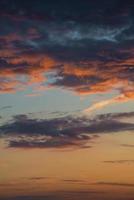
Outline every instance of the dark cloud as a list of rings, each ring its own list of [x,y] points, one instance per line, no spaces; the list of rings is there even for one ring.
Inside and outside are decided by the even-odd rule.
[[[73,142],[74,141],[70,141],[71,139],[66,141],[66,139],[56,138],[51,139],[53,140],[41,141],[28,141],[27,139],[25,140],[21,139],[14,141],[15,140],[10,140],[9,145],[10,148],[37,148],[65,148],[73,146],[75,147],[76,146],[77,148],[77,144],[80,148],[82,146],[81,141],[77,142],[77,140]]]
[[[104,163],[113,164],[126,164],[124,163],[129,164],[134,164],[134,160],[106,160],[108,161],[103,161]]]
[[[130,118],[131,120],[131,117],[134,117],[134,112],[123,112],[121,113],[109,113],[100,115],[99,114],[97,118],[100,119],[105,117],[107,119],[111,119],[112,118],[118,120],[126,118]]]
[[[30,17],[32,14],[33,18],[35,13],[36,17],[38,13],[39,16],[38,19],[42,19],[43,17],[47,19],[51,18],[59,20],[60,19],[66,20],[67,19],[73,19],[79,21],[85,21],[92,20],[95,22],[93,23],[101,22],[103,19],[107,24],[108,22],[112,24],[113,20],[117,23],[116,24],[120,23],[124,18],[124,14],[125,16],[128,10],[131,14],[133,10],[133,3],[129,1],[128,2],[124,1],[116,0],[117,1],[108,2],[105,0],[101,1],[95,0],[94,2],[90,2],[86,0],[82,3],[81,1],[72,0],[74,1],[68,3],[65,1],[59,0],[56,2],[53,0],[47,1],[49,0],[42,1],[44,0],[39,0],[38,3],[34,0],[34,1],[29,0],[28,2],[26,1],[21,2],[16,0],[12,0],[12,3],[8,0],[1,0],[0,7],[3,12],[14,15],[16,14],[20,16]]]
[[[12,109],[11,108],[13,107],[11,106],[4,106],[0,108],[0,110]]]
[[[0,133],[1,137],[7,138],[9,147],[20,148],[63,148],[72,147],[87,148],[91,148],[85,144],[89,141],[98,137],[98,134],[109,133],[113,133],[127,131],[134,131],[134,123],[122,122],[120,120],[121,116],[125,116],[125,113],[120,114],[109,114],[104,115],[99,115],[93,119],[89,119],[85,117],[75,117],[67,116],[58,118],[46,119],[32,119],[25,115],[17,115],[8,123],[0,126]],[[131,114],[126,113],[127,118]]]
[[[66,179],[62,180],[63,182],[72,183],[77,183],[75,184],[79,183],[77,184],[83,184],[88,183],[84,180],[76,179]]]
[[[31,177],[26,179],[33,181],[34,180],[38,180],[36,181],[41,180],[45,180],[50,178],[48,177],[39,177],[35,176],[37,177]]]
[[[79,190],[73,191],[74,190],[70,191],[54,192],[41,196],[42,195],[29,195],[17,196],[5,198],[0,198],[0,200],[55,200],[70,200],[68,199],[77,200],[75,199],[79,200],[83,199],[88,200],[94,199],[95,200],[108,200],[106,199],[113,200],[133,200],[132,195],[124,195],[124,193],[121,195],[114,193],[114,195],[109,192],[109,195],[107,192],[95,190]]]
[[[118,89],[121,93],[128,90],[133,92],[134,75],[133,64],[133,45],[134,31],[133,27],[134,19],[134,4],[132,3],[118,0],[110,2],[104,1],[93,1],[95,2],[87,1],[74,1],[69,3],[59,0],[58,3],[54,1],[45,1],[40,0],[38,3],[35,1],[26,1],[20,2],[13,0],[12,3],[7,0],[0,2],[1,15],[0,20],[2,26],[0,36],[0,92],[13,92],[17,90],[23,89],[29,85],[34,83],[38,84],[42,87],[48,85],[52,87],[63,87],[67,89],[70,89],[80,94],[88,94],[107,91],[114,88],[116,85],[120,85]],[[52,71],[54,75],[48,76],[48,72]],[[45,81],[49,79],[54,81]]]
[[[104,185],[111,186],[115,186],[128,187],[134,187],[134,184],[132,183],[123,183],[119,182],[121,183],[117,182],[104,182],[103,181],[95,183],[98,185]]]
[[[42,195],[36,196],[38,195],[34,196],[29,196],[31,195],[27,196],[23,195],[24,196],[19,196],[4,198],[4,197],[1,199],[0,197],[0,200],[42,200],[47,199],[45,200],[50,200],[55,199],[55,196],[51,195],[47,195],[41,196]]]

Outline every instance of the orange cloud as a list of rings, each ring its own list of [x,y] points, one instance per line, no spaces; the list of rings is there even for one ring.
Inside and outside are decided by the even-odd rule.
[[[134,93],[132,91],[128,91],[130,92],[127,92],[123,94],[122,94],[110,99],[101,101],[101,102],[96,103],[86,109],[81,113],[85,114],[89,114],[88,115],[92,113],[94,111],[101,109],[106,106],[110,105],[111,104],[123,102],[126,102],[130,100],[134,100]]]
[[[29,40],[33,38],[37,38],[40,36],[37,30],[30,27],[24,37],[20,35],[13,33],[5,36],[1,36],[0,39],[6,42],[6,47],[0,50],[1,63],[0,74],[0,93],[10,92],[14,92],[27,87],[33,85],[35,90],[37,90],[40,88],[46,88],[42,84],[47,83],[48,79],[49,78],[45,75],[49,72],[53,72],[55,81],[53,84],[49,84],[47,88],[58,87],[63,87],[67,89],[75,92],[79,95],[87,95],[99,93],[104,93],[109,91],[115,89],[119,90],[121,94],[124,94],[130,98],[133,98],[133,91],[134,86],[132,74],[133,72],[133,65],[134,61],[133,56],[133,50],[132,48],[129,56],[119,59],[105,60],[107,61],[96,59],[91,59],[84,61],[66,61],[55,58],[42,51],[38,53],[38,50],[32,52],[22,51],[21,47],[17,48],[13,48],[11,44],[14,41],[20,41]],[[106,102],[103,104],[107,104]]]

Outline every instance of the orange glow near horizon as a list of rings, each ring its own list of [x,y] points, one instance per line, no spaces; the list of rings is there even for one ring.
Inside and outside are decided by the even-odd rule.
[[[1,156],[3,153],[3,157],[1,160],[1,180],[0,195],[5,196],[5,189],[7,194],[17,195],[25,193],[30,194],[40,194],[58,191],[72,191],[87,190],[101,191],[105,190],[110,191],[116,190],[124,193],[129,191],[133,192],[133,166],[134,162],[133,157],[134,149],[122,147],[121,145],[119,148],[119,144],[123,144],[127,140],[127,144],[131,144],[134,138],[132,134],[127,132],[123,134],[103,135],[99,138],[90,144],[93,148],[83,149],[79,149],[71,151],[67,150],[48,150],[32,149],[28,151],[24,149],[16,150],[1,149]],[[110,161],[116,161],[111,164]],[[124,160],[124,163],[120,162]]]

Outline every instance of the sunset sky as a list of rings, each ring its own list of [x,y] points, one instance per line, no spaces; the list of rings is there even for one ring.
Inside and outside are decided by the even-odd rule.
[[[0,7],[0,200],[134,200],[134,2],[130,0],[76,0],[8,0],[0,0]]]

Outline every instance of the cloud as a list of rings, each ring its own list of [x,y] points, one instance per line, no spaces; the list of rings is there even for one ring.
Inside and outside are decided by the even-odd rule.
[[[24,196],[20,196],[8,197],[9,198],[4,197],[6,198],[2,197],[2,199],[0,197],[0,200],[42,200],[46,199],[47,200],[53,200],[51,199],[56,198],[52,195],[47,196],[49,195],[42,195],[44,196],[38,195],[34,196],[30,195],[25,196],[27,195],[22,195]]]
[[[106,106],[112,104],[119,101],[117,100],[121,98],[119,97],[121,96],[117,97],[107,100],[102,101],[94,104],[88,108],[83,111],[84,114],[90,114],[90,113],[99,109],[101,109]]]
[[[126,164],[124,163],[129,164],[134,164],[134,160],[106,160],[108,161],[103,161],[104,163],[111,164]]]
[[[31,177],[26,179],[33,181],[34,180],[38,180],[36,181],[41,180],[49,179],[49,177],[41,177],[35,176],[37,177]]]
[[[62,180],[63,182],[70,183],[82,184],[87,183],[85,180],[75,179],[66,179]]]
[[[132,183],[128,183],[114,182],[104,182],[103,181],[95,183],[98,185],[104,185],[111,186],[115,186],[128,187],[134,187],[134,184]]]
[[[71,148],[77,147],[81,148],[81,147],[83,148],[82,144],[83,146],[84,144],[83,145],[84,139],[83,141],[81,140],[82,141],[77,141],[77,139],[73,141],[73,138],[71,142],[70,140],[72,139],[66,139],[68,140],[59,138],[54,138],[51,140],[43,141],[30,141],[26,139],[27,140],[20,139],[16,141],[12,140],[10,140],[9,145],[10,148],[28,148],[26,149],[31,148],[66,148],[73,147]],[[36,139],[38,140],[38,138]]]
[[[70,198],[72,199],[76,199],[80,200],[84,198],[84,199],[91,200],[89,199],[94,198],[96,200],[100,200],[100,196],[102,193],[104,197],[104,192],[93,190],[73,190],[69,191],[69,190],[67,191],[61,191],[53,192],[49,193],[51,192],[44,194],[46,195],[27,195],[8,197],[3,198],[5,197],[0,198],[0,200],[45,200],[43,199],[48,200],[55,200],[53,199],[57,200],[70,199]],[[119,200],[118,198],[117,200]]]
[[[26,115],[18,115],[14,116],[12,120],[0,126],[0,136],[5,138],[8,144],[8,147],[13,148],[88,148],[92,147],[87,143],[91,140],[95,139],[98,135],[98,134],[122,132],[125,131],[134,131],[134,124],[123,121],[120,121],[121,117],[125,116],[125,113],[114,114],[108,113],[110,114],[99,115],[92,119],[84,117],[85,116],[80,117],[76,116],[76,117],[68,116],[46,119],[38,119],[30,118]],[[126,113],[126,117],[134,115],[132,113]]]
[[[1,17],[0,21],[3,26],[0,35],[0,92],[3,93],[15,92],[21,90],[25,90],[27,87],[32,86],[34,90],[39,90],[39,88],[49,89],[52,87],[64,88],[75,92],[80,95],[103,93],[108,92],[113,89],[117,89],[121,95],[128,95],[129,91],[129,99],[133,99],[133,84],[134,80],[133,59],[134,54],[133,47],[133,37],[134,35],[132,15],[131,16],[132,6],[128,3],[121,3],[120,7],[118,3],[108,3],[104,2],[95,4],[87,1],[83,3],[77,1],[77,7],[75,3],[67,4],[60,1],[58,8],[54,2],[52,2],[51,6],[49,1],[42,5],[41,0],[37,5],[36,3],[32,4],[27,2],[23,3],[13,2],[10,8],[7,0],[6,3],[1,3]]]
[[[132,93],[129,97],[127,94],[122,94],[118,96],[110,99],[101,101],[94,104],[88,108],[85,109],[85,111],[84,109],[82,113],[85,114],[90,114],[94,111],[101,109],[106,106],[107,106],[111,104],[117,103],[126,102],[133,99],[133,95]]]
[[[70,199],[75,200],[75,199],[79,200],[84,199],[88,200],[92,199],[97,200],[102,200],[106,199],[113,200],[123,200],[121,199],[128,200],[133,200],[132,196],[128,195],[124,195],[124,192],[121,196],[119,193],[116,197],[115,193],[114,196],[110,193],[112,192],[107,193],[106,191],[95,190],[91,190],[87,189],[89,190],[74,190],[51,192],[50,194],[50,192],[43,195],[27,195],[13,196],[5,198],[0,198],[0,200],[45,200],[53,200],[53,199],[57,200]]]
[[[4,106],[0,108],[0,110],[12,109],[11,108],[13,107],[11,106]]]

